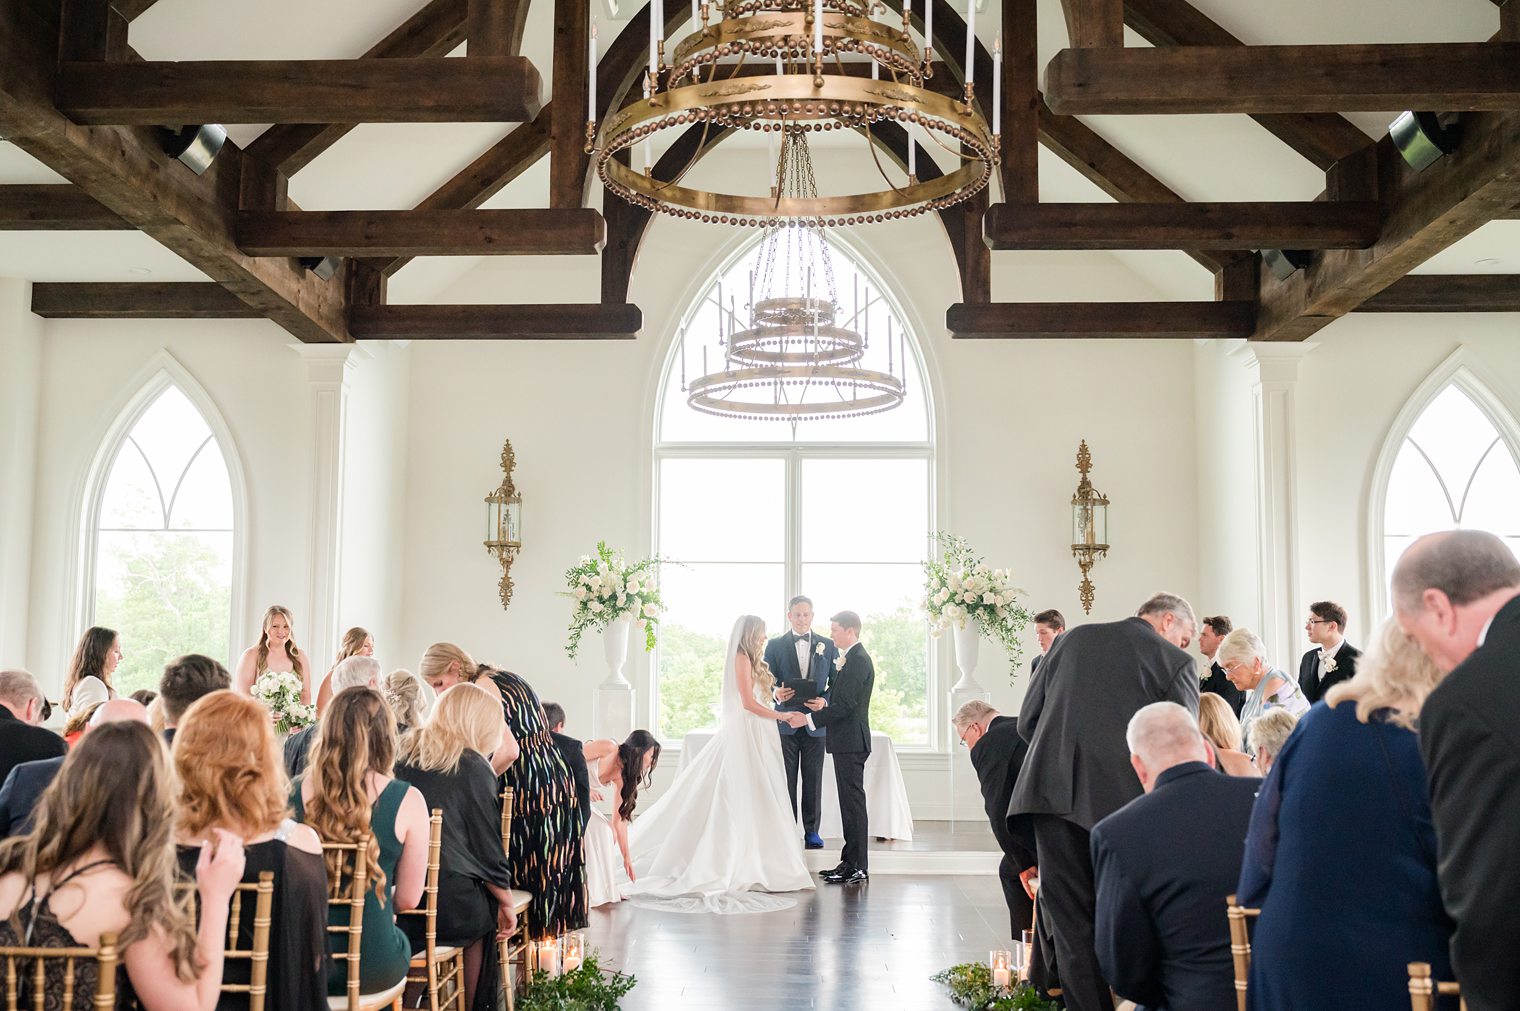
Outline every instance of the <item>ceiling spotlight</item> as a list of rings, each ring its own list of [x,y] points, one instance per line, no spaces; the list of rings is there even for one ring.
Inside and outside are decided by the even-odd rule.
[[[1389,128],[1391,139],[1402,157],[1415,171],[1422,171],[1457,148],[1458,131],[1455,125],[1443,126],[1436,113],[1406,111],[1393,121]]]
[[[227,138],[226,128],[218,124],[186,126],[177,131],[170,133],[164,144],[164,152],[185,164],[197,175],[203,175],[222,148]]]
[[[1261,253],[1264,263],[1279,280],[1286,280],[1296,272],[1307,267],[1311,261],[1311,255],[1308,251],[1298,250],[1262,249]]]
[[[300,265],[314,274],[321,280],[326,281],[331,279],[336,272],[341,261],[341,257],[327,256],[325,257],[303,257],[299,258]]]

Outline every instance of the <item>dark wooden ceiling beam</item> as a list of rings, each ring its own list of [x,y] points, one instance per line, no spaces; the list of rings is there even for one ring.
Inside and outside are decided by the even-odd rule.
[[[71,62],[60,65],[56,92],[57,106],[76,123],[98,125],[172,125],[190,123],[292,123],[525,121],[541,109],[541,80],[529,61],[521,57],[466,60],[416,58],[333,60],[98,63]]]
[[[1002,156],[999,168],[1003,197],[1008,203],[1033,203],[1039,200],[1038,162],[1040,110],[1037,0],[1003,0],[1001,34],[1003,51],[1002,78]]]
[[[130,22],[144,13],[155,4],[158,0],[113,0],[112,5],[117,12],[126,20]]]
[[[0,186],[0,231],[61,230],[132,230],[134,226],[75,186],[64,184],[43,185],[13,184]]]
[[[1372,139],[1345,118],[1333,113],[1296,113],[1274,114],[1259,113],[1251,117],[1260,125],[1323,171],[1338,161],[1373,143]],[[1154,46],[1239,46],[1245,44],[1202,13],[1188,0],[1125,0],[1125,22]]]
[[[1081,48],[1123,47],[1124,0],[1061,0],[1071,46]]]
[[[567,210],[531,209],[371,211],[245,211],[239,214],[235,235],[238,247],[251,256],[336,256],[340,257],[498,255],[596,255],[605,244],[606,230],[601,215],[596,210],[581,208]]]
[[[1476,42],[1278,46],[1225,46],[1115,49],[1111,50],[1069,49],[1058,52],[1047,67],[1045,94],[1053,110],[1065,114],[1161,114],[1292,113],[1426,109],[1449,111],[1499,111],[1520,109],[1520,42]]]
[[[555,98],[551,119],[550,180],[549,205],[554,208],[581,208],[586,200],[590,178],[591,155],[586,149],[590,8],[589,0],[554,0],[554,60],[552,70],[552,93]]]
[[[467,0],[468,11],[467,38],[467,55],[471,57],[515,56],[520,54],[530,0]]]
[[[1244,300],[1204,302],[1107,302],[954,304],[947,311],[946,325],[955,339],[1032,339],[1131,338],[1170,339],[1211,338],[1241,338],[1251,335],[1256,304]]]
[[[985,239],[993,249],[1037,250],[1042,249],[1093,250],[1286,248],[1293,249],[1367,248],[1377,240],[1380,227],[1380,211],[1376,201],[1321,202],[1211,203],[1044,203],[1029,205],[993,205],[984,220]]]
[[[634,339],[642,326],[642,312],[636,305],[620,304],[569,304],[429,305],[354,306],[349,327],[358,339],[457,340],[605,340]]]
[[[37,282],[31,286],[31,312],[49,319],[231,319],[262,318],[262,314],[220,285],[213,282],[150,283],[109,283]]]
[[[1449,275],[1445,274],[1410,274],[1401,278],[1356,307],[1355,312],[1388,312],[1407,313],[1430,312],[1499,312],[1520,313],[1520,275],[1492,274]]]

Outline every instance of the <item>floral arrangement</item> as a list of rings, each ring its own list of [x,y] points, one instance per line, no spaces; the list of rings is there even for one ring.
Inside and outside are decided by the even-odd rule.
[[[569,640],[565,648],[570,658],[575,658],[584,631],[601,630],[622,618],[629,617],[644,622],[646,653],[656,646],[656,623],[665,610],[657,580],[660,558],[647,559],[630,565],[604,542],[598,542],[596,554],[584,556],[566,572],[567,595],[575,600],[575,608],[569,627]]]
[[[316,721],[315,706],[301,702],[303,683],[299,675],[289,672],[266,671],[256,681],[252,688],[252,696],[269,709],[277,732],[287,734],[311,725]]]
[[[1001,644],[1008,654],[1011,674],[1016,676],[1022,647],[1020,638],[1032,615],[1016,601],[1021,591],[1010,585],[1008,569],[992,569],[983,559],[975,554],[965,539],[938,532],[935,537],[942,547],[942,557],[925,561],[925,596],[922,604],[936,636],[947,628],[964,628],[968,621],[979,621],[985,634]]]
[[[597,953],[590,953],[579,967],[553,977],[543,970],[536,970],[516,1005],[519,1011],[619,1011],[622,999],[637,983],[636,977],[599,968]]]
[[[1037,989],[1027,982],[1019,982],[1011,987],[1000,987],[993,984],[990,967],[982,963],[968,963],[949,968],[933,975],[931,979],[948,987],[952,1001],[959,1006],[980,1011],[1059,1011],[1060,1005],[1040,997]]]

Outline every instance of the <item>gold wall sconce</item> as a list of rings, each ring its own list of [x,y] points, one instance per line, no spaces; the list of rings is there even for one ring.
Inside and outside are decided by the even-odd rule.
[[[1105,557],[1109,547],[1107,526],[1109,499],[1094,488],[1089,478],[1092,461],[1090,452],[1084,439],[1079,446],[1076,465],[1081,476],[1078,487],[1071,500],[1073,525],[1072,552],[1077,561],[1082,574],[1082,581],[1079,587],[1080,597],[1084,612],[1090,614],[1095,597],[1095,588],[1089,577],[1090,570],[1098,559]]]
[[[502,575],[499,585],[499,596],[504,609],[508,606],[513,592],[513,583],[510,576],[511,565],[521,547],[521,497],[514,484],[515,453],[509,439],[504,443],[500,463],[504,476],[500,485],[483,499],[488,507],[485,548],[500,561]]]

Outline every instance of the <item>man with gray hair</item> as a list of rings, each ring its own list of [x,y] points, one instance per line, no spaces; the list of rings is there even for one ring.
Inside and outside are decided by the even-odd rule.
[[[1233,969],[1224,903],[1238,881],[1258,780],[1221,775],[1213,769],[1211,751],[1190,711],[1172,702],[1157,702],[1139,709],[1125,730],[1132,768],[1146,793],[1097,823],[1090,836],[1096,896],[1095,942],[1104,978],[1118,995],[1143,1007],[1182,1011],[1213,1011],[1234,1006]]]
[[[333,697],[347,689],[359,687],[368,687],[378,691],[382,677],[380,663],[372,656],[354,655],[338,663],[331,673],[329,681]],[[303,773],[308,763],[309,752],[318,727],[315,723],[290,735],[285,742],[283,756],[289,778],[293,781]]]
[[[40,726],[43,706],[43,693],[35,677],[26,670],[0,670],[0,782],[16,766],[23,763],[51,758],[65,754],[68,748],[61,736]]]
[[[67,756],[61,756],[23,763],[11,770],[0,785],[0,840],[30,831],[31,816],[42,794],[57,776]],[[120,722],[150,723],[146,707],[133,699],[118,697],[97,705],[86,728],[86,733],[104,724]]]
[[[1520,562],[1500,537],[1481,531],[1459,530],[1422,536],[1399,558],[1391,580],[1397,622],[1447,676],[1428,697],[1420,713],[1420,747],[1428,772],[1432,813],[1438,840],[1438,871],[1444,904],[1456,924],[1450,951],[1465,1003],[1473,1011],[1511,1011],[1520,1006],[1520,975],[1502,954],[1520,944],[1520,864],[1511,851],[1520,834],[1520,684]]]
[[[1042,917],[1051,927],[1066,1005],[1074,1011],[1112,1011],[1112,1001],[1094,950],[1094,892],[1089,835],[1093,826],[1143,792],[1124,744],[1126,727],[1135,712],[1154,702],[1171,701],[1196,714],[1200,694],[1195,662],[1186,650],[1197,628],[1194,613],[1186,599],[1162,592],[1143,603],[1134,618],[1076,626],[1058,638],[1030,682],[1018,719],[1018,731],[1031,746],[1010,801],[1009,816],[1031,815],[1040,870]]]

